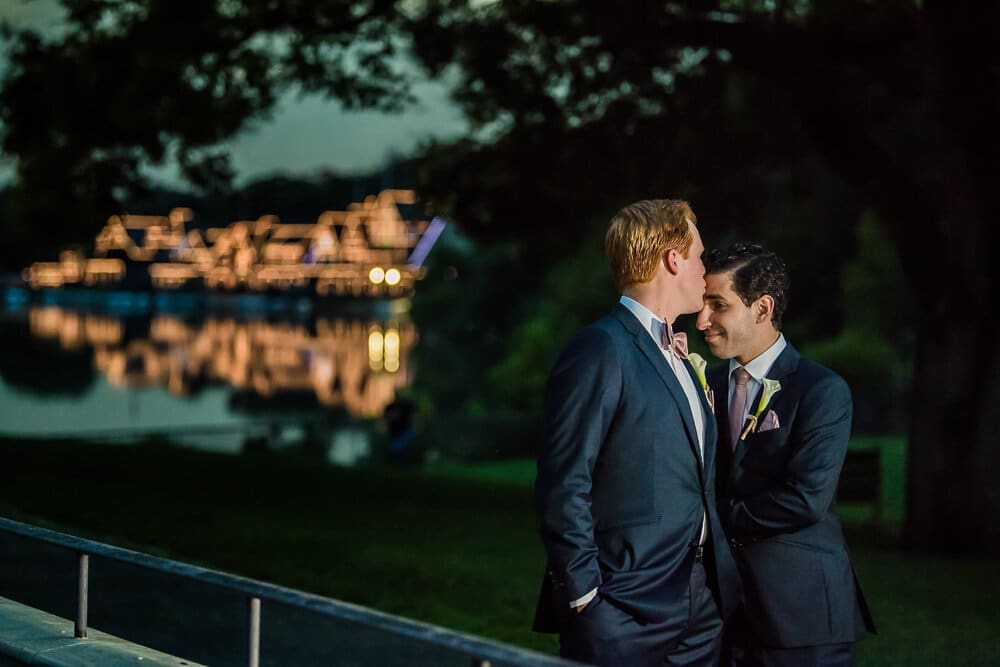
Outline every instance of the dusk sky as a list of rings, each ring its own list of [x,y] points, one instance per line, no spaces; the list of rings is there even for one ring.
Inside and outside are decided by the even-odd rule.
[[[459,112],[448,101],[445,87],[442,83],[424,80],[415,85],[414,92],[419,101],[417,106],[398,114],[344,111],[337,102],[314,96],[300,98],[294,93],[285,96],[271,119],[259,121],[228,144],[239,183],[270,174],[306,175],[323,170],[346,172],[368,171],[380,167],[391,154],[406,155],[423,140],[433,136],[444,138],[457,136],[466,131],[467,125]],[[0,0],[0,19],[16,27],[32,27],[46,34],[59,34],[61,10],[57,0]],[[176,184],[176,170],[169,167],[155,173],[165,183]],[[0,180],[5,181],[12,175],[11,165],[0,160]]]

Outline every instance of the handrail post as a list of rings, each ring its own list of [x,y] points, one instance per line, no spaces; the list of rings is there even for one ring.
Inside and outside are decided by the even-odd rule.
[[[260,599],[252,596],[249,600],[249,667],[259,667],[260,639]]]
[[[78,593],[77,616],[74,631],[74,637],[79,638],[87,638],[87,625],[89,582],[89,556],[85,553],[79,553],[78,578]]]

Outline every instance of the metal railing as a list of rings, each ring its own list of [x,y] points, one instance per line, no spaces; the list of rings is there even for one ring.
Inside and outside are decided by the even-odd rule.
[[[244,595],[248,602],[249,618],[247,635],[250,667],[259,667],[260,657],[261,603],[267,601],[303,610],[342,622],[354,623],[376,631],[466,656],[472,667],[489,667],[493,665],[513,665],[521,667],[566,667],[575,663],[479,637],[400,617],[352,604],[219,571],[155,556],[78,537],[0,517],[0,531],[70,550],[78,555],[77,615],[74,627],[75,638],[87,638],[87,624],[90,556],[105,558],[166,574],[177,576]]]

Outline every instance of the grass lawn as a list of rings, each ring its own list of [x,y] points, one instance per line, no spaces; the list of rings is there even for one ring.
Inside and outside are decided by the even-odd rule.
[[[533,461],[516,461],[464,466],[440,464],[427,471],[342,469],[279,457],[236,457],[160,447],[102,447],[63,443],[0,441],[0,515],[373,607],[381,610],[553,653],[555,638],[529,632],[544,560],[532,507]],[[881,632],[862,643],[860,665],[1000,665],[998,642],[1000,577],[995,562],[911,555],[894,548],[891,530],[874,530],[864,524],[867,508],[844,508],[849,522],[849,544]],[[885,513],[890,520],[902,515],[902,441],[858,442],[858,446],[883,446]]]

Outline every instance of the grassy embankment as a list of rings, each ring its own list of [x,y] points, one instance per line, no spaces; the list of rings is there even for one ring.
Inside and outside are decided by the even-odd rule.
[[[105,541],[358,603],[393,613],[554,653],[555,639],[529,632],[543,562],[530,495],[535,469],[532,461],[442,466],[426,472],[335,468],[284,458],[242,458],[158,447],[96,447],[62,443],[22,443],[0,442],[3,454],[0,514]],[[982,665],[1000,662],[996,637],[1000,616],[995,600],[1000,588],[996,563],[908,554],[895,548],[891,525],[902,516],[904,443],[899,439],[861,440],[854,445],[883,447],[885,512],[890,530],[867,528],[868,507],[845,507],[851,550],[881,631],[861,644],[860,665]]]

